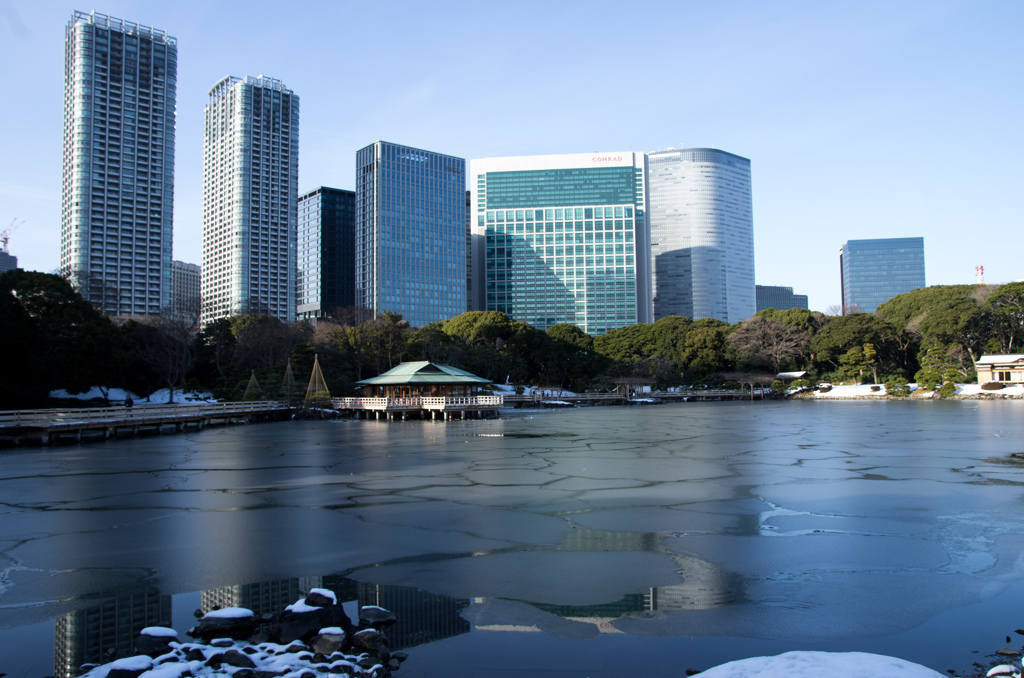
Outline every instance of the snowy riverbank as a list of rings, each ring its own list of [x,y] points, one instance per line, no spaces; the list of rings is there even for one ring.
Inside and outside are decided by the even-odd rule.
[[[884,384],[861,384],[857,385],[833,385],[830,390],[824,392],[819,390],[801,392],[798,397],[821,399],[860,399],[883,398],[888,397]],[[997,391],[983,391],[980,384],[972,384],[957,384],[954,398],[961,399],[977,399],[1024,398],[1024,385],[1019,384],[1007,386]],[[915,383],[908,384],[911,390],[911,398],[917,399],[938,397],[937,392],[925,391]]]

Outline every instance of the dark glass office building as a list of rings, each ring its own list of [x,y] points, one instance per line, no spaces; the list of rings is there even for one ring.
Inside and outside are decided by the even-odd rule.
[[[851,240],[844,244],[840,251],[840,260],[843,313],[861,312],[874,313],[879,305],[900,294],[926,287],[923,237],[885,239]]]
[[[467,307],[466,276],[466,244],[465,159],[381,141],[358,150],[356,161],[355,296],[357,305],[378,315],[388,311],[399,313],[415,328],[463,314]]]
[[[355,306],[355,192],[326,187],[319,187],[298,197],[298,251],[297,274],[298,293],[297,320],[315,322],[321,318],[335,316],[340,312]]]
[[[792,287],[757,285],[755,289],[756,297],[756,307],[758,312],[767,309],[785,310],[796,308],[808,309],[808,296],[795,294]]]

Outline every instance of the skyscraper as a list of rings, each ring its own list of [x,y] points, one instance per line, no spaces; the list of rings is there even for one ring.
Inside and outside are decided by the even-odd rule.
[[[589,334],[599,334],[631,324],[651,321],[648,224],[646,218],[646,156],[640,153],[616,152],[473,159],[470,172],[475,182],[472,202],[475,309],[500,311],[542,330],[559,323],[575,324]]]
[[[650,175],[650,212],[655,320],[670,315],[686,316],[693,319],[712,318],[735,324],[748,318],[756,311],[750,160],[716,149],[696,148],[649,153]]]
[[[356,304],[374,313],[397,312],[415,328],[459,315],[466,311],[465,161],[459,158],[382,141],[378,141],[356,152]]]
[[[795,294],[792,287],[756,285],[756,304],[758,312],[766,309],[787,310],[793,308],[808,309],[808,296]]]
[[[171,302],[171,308],[174,313],[195,316],[201,308],[201,266],[177,260],[172,260],[172,266],[173,288]]]
[[[203,200],[202,296],[204,324],[221,317],[251,313],[268,314],[286,322],[294,321],[296,304],[296,263],[299,121],[299,98],[279,80],[262,76],[240,78],[227,75],[210,90],[205,117]]]
[[[62,200],[61,271],[92,304],[114,315],[158,314],[169,304],[171,292],[172,226],[177,42],[164,31],[100,14],[75,12],[65,30],[64,134]]]
[[[299,290],[297,319],[315,322],[319,318],[353,307],[355,303],[355,277],[354,273],[355,251],[355,192],[326,187],[320,187],[306,193],[298,198],[298,249],[297,278]]]
[[[842,296],[843,315],[854,312],[874,313],[879,305],[900,294],[925,287],[925,266],[923,237],[850,240],[840,248],[840,265]]]

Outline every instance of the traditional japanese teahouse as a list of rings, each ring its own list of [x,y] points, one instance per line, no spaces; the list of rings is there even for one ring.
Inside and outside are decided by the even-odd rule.
[[[501,407],[502,398],[481,390],[491,381],[453,367],[424,361],[403,363],[376,377],[355,382],[363,397],[356,398],[339,398],[334,401],[336,408],[368,413],[372,411],[377,419],[382,415],[393,420],[397,415],[404,419],[408,414],[417,413],[425,417],[429,411],[431,418],[437,418],[439,412],[443,419],[448,419],[458,412],[461,418],[468,416],[483,416],[488,412],[495,412]]]

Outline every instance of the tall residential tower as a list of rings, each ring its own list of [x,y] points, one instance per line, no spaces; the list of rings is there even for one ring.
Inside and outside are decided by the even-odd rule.
[[[63,178],[62,190],[61,271],[90,303],[114,315],[159,314],[171,301],[172,222],[177,54],[176,40],[165,31],[96,13],[75,12],[66,28],[65,49]]]
[[[646,157],[643,153],[613,152],[475,159],[471,161],[473,245],[474,309],[499,311],[542,330],[559,323],[575,324],[591,335],[651,320],[649,227],[646,218]]]
[[[655,320],[673,314],[695,319],[713,318],[730,323],[741,322],[756,313],[750,160],[716,149],[697,148],[649,153],[650,214]]]
[[[288,323],[295,319],[299,120],[299,98],[279,80],[261,76],[240,78],[228,75],[209,91],[209,102],[205,110],[204,169],[203,183],[202,320],[204,324],[219,318],[248,313],[268,314]]]
[[[356,230],[355,247],[356,305],[377,314],[396,311],[415,328],[459,315],[466,311],[465,161],[459,158],[382,141],[378,141],[356,152]]]

